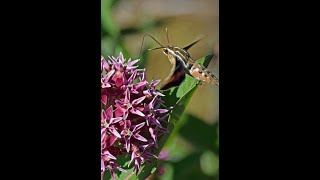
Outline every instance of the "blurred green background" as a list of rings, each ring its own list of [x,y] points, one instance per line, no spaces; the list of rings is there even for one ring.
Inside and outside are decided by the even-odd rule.
[[[199,43],[192,47],[189,51],[193,59],[198,59],[207,55],[214,53],[218,55],[219,42],[219,0],[101,0],[101,53],[105,56],[118,56],[120,51],[124,53],[125,58],[138,59],[142,41],[142,37],[147,33],[153,36],[164,45],[167,45],[165,32],[165,28],[168,27],[170,43],[179,47],[183,47],[191,43],[201,37],[206,36]],[[181,121],[183,124],[179,125],[178,133],[170,144],[164,149],[168,151],[168,158],[160,162],[160,167],[152,178],[155,179],[171,180],[190,179],[218,179],[219,157],[218,125],[219,115],[219,87],[203,83],[197,90],[191,100]],[[145,38],[140,64],[146,71],[148,80],[155,79],[159,79],[163,80],[168,74],[171,68],[171,65],[168,60],[160,50],[152,51],[147,51],[148,48],[159,46],[150,38]],[[219,78],[218,56],[216,56],[209,64],[208,68]]]

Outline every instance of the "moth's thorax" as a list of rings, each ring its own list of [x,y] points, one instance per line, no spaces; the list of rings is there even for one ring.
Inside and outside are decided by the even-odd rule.
[[[174,46],[170,45],[165,48],[163,48],[163,52],[168,58],[172,65],[173,63],[174,65],[174,61],[178,61],[181,64],[186,68],[188,68],[188,64],[189,65],[194,63],[194,61],[191,57],[189,53],[185,50],[181,48]]]

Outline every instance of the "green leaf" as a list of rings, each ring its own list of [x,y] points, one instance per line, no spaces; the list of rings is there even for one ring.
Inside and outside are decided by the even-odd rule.
[[[170,113],[169,121],[168,119],[170,125],[171,124],[169,128],[173,128],[168,130],[172,133],[170,137],[165,137],[166,145],[167,145],[171,142],[178,132],[183,122],[179,122],[180,119],[193,95],[197,89],[199,84],[199,81],[187,75],[186,80],[178,87],[171,91],[169,95],[166,99],[178,99],[171,114]],[[206,67],[209,65],[210,61],[213,57],[213,55],[209,55],[207,56],[202,58],[198,60],[197,61],[202,64]],[[168,102],[171,103],[173,102]]]

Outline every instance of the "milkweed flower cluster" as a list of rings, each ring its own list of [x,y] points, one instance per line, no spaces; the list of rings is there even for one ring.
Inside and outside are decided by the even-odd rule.
[[[157,158],[157,156],[151,152],[158,147],[157,138],[168,131],[163,127],[169,110],[162,104],[164,103],[161,99],[163,95],[154,88],[160,81],[158,80],[147,82],[144,69],[138,69],[136,63],[140,60],[125,60],[121,52],[118,58],[110,57],[107,59],[101,56],[101,145],[101,180],[106,170],[110,172],[112,178],[115,179],[115,171],[125,171],[125,167],[121,167],[117,162],[117,156],[128,154],[131,159],[128,166],[134,165],[134,172],[138,172],[142,164],[148,161],[152,158]]]

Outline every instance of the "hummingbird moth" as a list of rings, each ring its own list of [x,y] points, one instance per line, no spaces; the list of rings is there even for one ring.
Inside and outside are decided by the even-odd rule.
[[[188,54],[188,49],[194,45],[202,39],[199,39],[188,45],[182,48],[175,46],[170,44],[167,27],[166,30],[166,34],[168,45],[164,46],[156,40],[152,35],[146,34],[143,38],[142,45],[143,45],[144,38],[147,36],[151,37],[152,39],[160,45],[160,47],[153,48],[148,50],[162,49],[162,52],[165,54],[172,65],[169,75],[165,78],[164,83],[161,85],[160,90],[167,90],[173,87],[179,86],[185,79],[186,75],[187,74],[196,79],[211,84],[219,85],[219,81],[217,77],[201,64],[192,59],[189,53]],[[140,52],[141,55],[141,49]]]

